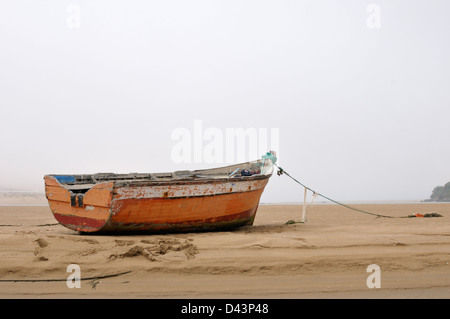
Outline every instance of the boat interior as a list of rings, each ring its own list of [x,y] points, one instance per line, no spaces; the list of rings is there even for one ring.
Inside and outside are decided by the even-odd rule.
[[[62,175],[48,175],[55,177],[62,186],[74,193],[84,193],[94,186],[99,183],[114,181],[115,182],[123,182],[124,185],[132,183],[133,185],[142,183],[177,182],[183,181],[227,179],[239,180],[243,179],[268,178],[272,173],[273,168],[271,162],[266,160],[259,160],[238,164],[217,168],[197,170],[185,170],[163,173],[131,173],[125,174],[107,173],[103,173],[76,175],[70,175],[66,174]]]

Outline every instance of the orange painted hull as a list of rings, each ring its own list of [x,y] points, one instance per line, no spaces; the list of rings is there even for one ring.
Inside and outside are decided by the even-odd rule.
[[[112,181],[97,184],[84,193],[75,193],[65,187],[57,177],[48,174],[45,178],[46,196],[54,216],[61,224],[70,229],[85,233],[100,232],[127,232],[142,231],[151,232],[212,231],[229,229],[246,225],[252,225],[258,208],[260,198],[270,176],[263,176],[240,181],[220,180],[197,181],[192,182],[150,183],[141,183],[137,185],[125,185]]]

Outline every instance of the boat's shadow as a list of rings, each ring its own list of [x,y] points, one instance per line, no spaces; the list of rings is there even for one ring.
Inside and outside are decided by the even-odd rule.
[[[254,225],[252,226],[242,226],[238,228],[223,229],[211,231],[212,230],[196,231],[191,231],[187,230],[183,231],[159,231],[151,230],[153,231],[143,230],[126,231],[116,232],[112,231],[96,232],[91,233],[83,232],[78,232],[78,234],[85,236],[124,236],[143,235],[148,236],[153,235],[157,235],[196,234],[212,234],[216,233],[218,234],[227,232],[230,233],[242,234],[263,233],[278,233],[294,229],[297,225],[288,224],[284,223],[282,224],[277,223],[277,224]]]
[[[233,231],[233,232],[240,233],[278,233],[283,232],[289,230],[291,230],[297,226],[284,223],[282,224],[278,223],[276,224],[255,225],[251,226],[244,226],[240,228]]]

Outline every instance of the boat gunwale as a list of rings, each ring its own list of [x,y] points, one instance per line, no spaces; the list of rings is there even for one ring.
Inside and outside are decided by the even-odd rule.
[[[115,187],[128,187],[151,186],[179,185],[204,184],[216,183],[231,182],[238,182],[251,181],[262,180],[270,178],[272,174],[268,175],[262,174],[264,175],[258,174],[259,175],[246,176],[242,176],[227,178],[210,178],[206,177],[185,179],[175,179],[164,181],[159,181],[147,179],[131,180],[123,180],[115,181],[111,180],[108,182],[113,182]]]
[[[211,176],[198,176],[215,170],[223,170],[236,167],[241,167],[245,165],[249,166],[257,163],[261,163],[261,160],[248,162],[221,167],[201,170],[167,172],[155,173],[130,173],[126,174],[106,173],[82,174],[48,174],[43,177],[53,177],[61,186],[70,191],[72,189],[83,189],[82,185],[90,185],[84,189],[89,189],[95,186],[105,183],[113,183],[113,188],[122,187],[159,186],[200,184],[211,183],[235,182],[261,180],[268,179],[273,175],[273,164],[268,165],[267,171],[263,173],[259,173],[248,176],[239,175],[233,176],[227,176],[221,177],[225,174],[208,174]],[[66,182],[61,182],[56,176],[71,176],[75,178],[82,176],[88,176],[92,178],[98,177],[98,175],[103,175],[106,179],[96,180],[94,184],[92,181]],[[142,178],[138,177],[126,179],[120,179],[120,176],[134,175],[142,174],[168,176],[166,177],[157,177],[160,178],[167,178],[165,180],[150,178]],[[188,172],[191,174],[187,177],[175,176],[180,172]],[[107,174],[112,177],[116,176],[117,178],[106,178]]]

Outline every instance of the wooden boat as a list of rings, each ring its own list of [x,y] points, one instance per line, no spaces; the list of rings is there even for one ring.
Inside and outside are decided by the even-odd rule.
[[[219,168],[189,171],[177,171],[170,173],[137,173],[125,174],[103,173],[84,175],[45,175],[45,190],[49,205],[56,220],[67,228],[83,233],[104,232],[131,232],[135,231],[158,232],[202,231],[223,230],[253,224],[261,195],[273,171],[273,165],[276,160],[273,152],[259,160]]]

